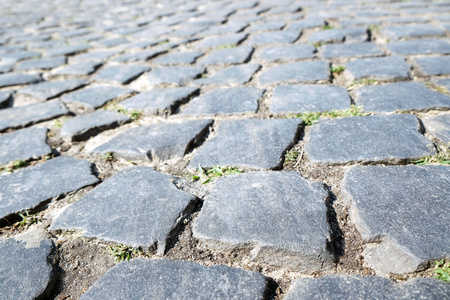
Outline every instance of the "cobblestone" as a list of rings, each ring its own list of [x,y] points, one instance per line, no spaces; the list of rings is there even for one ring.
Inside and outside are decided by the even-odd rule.
[[[206,85],[210,84],[223,85],[227,85],[231,86],[242,85],[248,82],[256,71],[262,67],[257,64],[246,64],[244,65],[239,65],[233,66],[220,70],[208,77],[195,80],[193,83],[195,85]]]
[[[224,64],[234,64],[243,63],[247,61],[250,57],[254,49],[248,46],[241,46],[237,47],[228,49],[220,49],[211,51],[207,56],[199,60],[200,63],[204,65]]]
[[[367,58],[363,58],[351,61],[344,64],[345,68],[344,75],[351,81],[367,78],[386,81],[387,80],[400,80],[409,78],[409,71],[411,67],[402,57],[393,56],[391,57]]]
[[[450,74],[450,57],[422,57],[418,58],[415,58],[414,61],[419,67],[420,73],[425,76],[439,75],[443,75]]]
[[[317,81],[322,80],[328,80],[330,76],[329,63],[325,61],[309,61],[307,62],[299,62],[286,64],[277,66],[264,70],[262,74],[259,77],[259,82],[264,85],[270,85],[280,83],[285,83],[289,82],[294,83],[305,83]]]
[[[19,85],[30,84],[39,82],[41,79],[40,75],[36,74],[31,74],[11,73],[7,73],[3,74],[0,74],[0,87],[5,87]]]
[[[321,55],[325,58],[335,58],[339,57],[343,58],[352,57],[378,56],[385,54],[376,44],[372,43],[353,43],[351,44],[328,44],[321,46],[320,51]]]
[[[15,98],[22,97],[27,97],[31,98],[35,101],[45,101],[56,97],[62,94],[84,86],[90,83],[86,80],[80,79],[72,79],[74,80],[55,81],[47,82],[43,82],[38,84],[30,85],[18,90]],[[29,101],[23,100],[27,103]]]
[[[263,60],[272,62],[279,60],[305,59],[314,57],[314,53],[315,48],[310,45],[286,45],[284,46],[270,47],[262,48],[256,53],[257,57]]]
[[[424,124],[427,131],[428,132],[440,139],[445,143],[450,144],[450,113],[440,115],[427,117],[422,120]]]

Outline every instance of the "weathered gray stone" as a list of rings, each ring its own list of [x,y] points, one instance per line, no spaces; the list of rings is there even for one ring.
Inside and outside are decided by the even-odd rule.
[[[317,27],[321,27],[325,25],[325,19],[322,17],[314,17],[312,18],[306,18],[302,20],[290,23],[287,27],[287,30],[292,30],[307,29]]]
[[[365,299],[369,300],[384,299],[397,299],[402,300],[417,299],[421,298],[426,299],[438,299],[445,298],[450,292],[450,285],[436,279],[428,278],[414,278],[404,282],[395,282],[394,280],[375,276],[365,277],[358,275],[328,275],[318,278],[309,278],[297,279],[293,281],[289,290],[284,299],[289,300],[316,299],[319,295],[325,299]]]
[[[314,52],[315,48],[310,45],[306,45],[300,44],[298,45],[288,45],[273,47],[269,47],[258,49],[256,56],[262,60],[272,62],[280,60],[288,60],[299,59],[314,58]]]
[[[121,37],[116,37],[118,38],[111,38],[98,41],[97,40],[94,44],[100,47],[107,47],[105,48],[113,47],[129,42],[129,40],[125,38]]]
[[[304,272],[310,272],[329,267],[332,261],[332,255],[325,249],[330,237],[326,214],[325,200],[328,195],[321,183],[312,183],[302,178],[298,173],[290,172],[253,172],[235,176],[230,176],[217,180],[212,191],[206,199],[200,213],[193,226],[193,236],[211,247],[230,250],[245,247],[252,249],[251,253],[252,259],[266,264],[290,268]],[[268,220],[276,220],[274,223]]]
[[[445,35],[445,32],[441,30],[429,25],[422,24],[420,25],[410,25],[388,26],[380,29],[380,33],[386,37],[392,40],[415,37],[436,36],[441,36]]]
[[[304,82],[304,83],[317,81],[322,80],[328,80],[330,76],[329,63],[323,60],[317,61],[311,61],[290,63],[277,66],[266,69],[259,77],[259,82],[264,85],[270,85],[280,83],[297,83]]]
[[[46,143],[48,130],[45,128],[28,128],[1,135],[0,138],[0,166],[16,160],[21,160],[25,161],[34,158],[38,158],[44,155],[50,154],[53,150]]]
[[[422,119],[423,122],[425,126],[427,132],[431,132],[430,133],[444,142],[450,145],[450,113],[446,113],[440,115],[427,117]]]
[[[244,63],[248,61],[250,57],[253,52],[253,47],[247,46],[242,46],[226,49],[220,49],[211,51],[208,55],[200,59],[199,63],[204,65],[223,64],[231,64]]]
[[[171,237],[171,233],[181,220],[194,208],[196,197],[180,190],[170,181],[173,177],[155,171],[148,167],[133,167],[121,171],[97,187],[90,193],[63,211],[52,223],[50,230],[63,229],[82,229],[83,235],[97,237],[103,240],[126,244],[135,247],[143,247],[150,248],[157,244],[159,254],[163,255],[166,247],[167,240]],[[105,215],[113,217],[105,219]]]
[[[75,63],[76,62],[86,62],[91,61],[102,62],[115,54],[117,51],[110,50],[104,51],[94,51],[77,55],[70,58],[70,61]]]
[[[250,26],[247,30],[247,32],[270,31],[268,30],[280,30],[287,24],[283,21],[279,20],[267,20],[263,22],[256,23]]]
[[[227,85],[231,86],[242,85],[248,82],[256,71],[262,67],[257,64],[245,64],[233,66],[220,70],[208,77],[195,80],[192,84],[199,85],[215,84],[220,85]]]
[[[46,201],[69,192],[78,190],[99,181],[93,174],[91,169],[92,165],[89,161],[78,160],[71,157],[64,156],[58,157],[37,165],[19,170],[11,174],[0,177],[0,217],[4,217],[21,211],[35,208],[43,205]]]
[[[88,75],[92,73],[99,67],[103,64],[102,63],[97,61],[88,61],[86,62],[71,64],[52,70],[51,73],[53,75],[70,75],[77,76]]]
[[[145,61],[150,59],[159,55],[167,52],[166,50],[158,49],[152,49],[148,50],[144,50],[144,51],[128,53],[116,57],[111,61],[120,62],[128,62]]]
[[[44,58],[33,60],[29,60],[19,63],[16,69],[20,71],[30,70],[43,69],[47,70],[48,69],[52,69],[57,67],[66,63],[66,58],[64,57],[53,57],[49,58]]]
[[[89,45],[80,44],[78,45],[67,45],[59,47],[48,49],[46,51],[46,55],[49,56],[68,55],[72,55],[78,53],[83,52],[91,48],[91,46]]]
[[[79,108],[88,111],[93,111],[94,109],[102,106],[109,101],[122,97],[129,94],[134,90],[125,88],[107,85],[97,84],[99,85],[93,85],[72,93],[62,96],[61,100],[66,103],[70,107],[75,109]]]
[[[36,83],[40,81],[41,81],[41,76],[38,74],[31,74],[11,73],[7,73],[5,74],[0,74],[0,87],[4,87],[11,86],[29,84]]]
[[[198,57],[202,56],[205,54],[203,52],[199,52],[189,51],[191,52],[186,52],[170,53],[152,60],[153,63],[164,65],[190,64],[194,63]]]
[[[127,109],[142,110],[145,114],[154,115],[163,114],[165,111],[171,114],[175,113],[179,106],[180,105],[188,101],[193,96],[199,92],[199,88],[189,87],[182,87],[178,88],[157,89],[141,93],[123,101],[120,103]]]
[[[438,79],[434,80],[435,83],[446,88],[449,92],[450,90],[450,78],[446,78],[442,79]]]
[[[195,47],[199,49],[203,49],[216,48],[227,45],[232,45],[234,46],[240,43],[245,39],[247,35],[243,33],[238,33],[234,34],[231,34],[215,36],[207,37],[196,43]]]
[[[144,75],[139,78],[139,79],[132,83],[132,87],[138,90],[145,90],[151,88],[155,86],[164,84],[181,85],[185,84],[194,78],[198,77],[204,71],[204,67],[190,66],[182,67],[172,67],[156,68]]]
[[[69,112],[62,102],[54,100],[56,101],[50,101],[43,103],[39,103],[18,107],[4,109],[0,110],[0,132],[10,128],[18,128],[27,126],[42,121],[48,120],[69,113]]]
[[[325,43],[342,42],[346,41],[347,42],[362,42],[366,41],[368,37],[367,34],[367,29],[364,27],[357,28],[343,28],[324,30],[316,32],[312,34],[308,37],[308,42],[315,43]]]
[[[208,128],[212,123],[212,120],[184,120],[180,121],[158,123],[148,126],[143,126],[130,129],[113,138],[109,141],[93,150],[94,153],[102,153],[111,152],[117,157],[122,157],[129,160],[142,160],[153,159],[166,160],[177,157],[181,157],[188,151],[190,147],[198,142],[206,132]]]
[[[103,68],[99,72],[92,78],[97,81],[115,83],[125,84],[130,82],[146,71],[150,70],[150,68],[145,66],[135,65],[115,65]]]
[[[432,91],[420,82],[398,82],[390,84],[373,86],[365,86],[352,91],[351,95],[357,105],[362,106],[365,111],[380,112],[393,112],[397,110],[419,110],[417,111],[441,108],[450,108],[450,97],[438,92]]]
[[[273,32],[268,32],[256,34],[252,34],[249,38],[247,42],[250,45],[259,45],[277,43],[293,43],[300,37],[301,33],[302,32],[296,31],[271,31]]]
[[[439,57],[424,57],[414,58],[415,63],[418,65],[420,74],[427,76],[439,75],[443,75],[450,74],[450,57],[446,56]]]
[[[271,100],[270,110],[279,113],[286,112],[301,113],[314,111],[343,110],[350,108],[351,101],[346,89],[341,87],[328,85],[283,85],[275,87]]]
[[[104,110],[100,110],[89,114],[72,118],[65,122],[61,130],[61,137],[67,141],[79,141],[88,139],[92,136],[105,130],[114,128],[129,122],[132,120],[123,114],[111,111]]]
[[[433,144],[417,131],[419,126],[417,118],[413,115],[403,114],[401,115],[356,117],[326,120],[322,120],[317,124],[312,126],[306,137],[305,152],[313,163],[322,164],[343,164],[353,162],[366,162],[389,161],[398,162],[404,160],[413,160],[428,155],[434,155]]]
[[[320,52],[323,58],[335,58],[340,57],[344,58],[349,57],[358,57],[375,56],[379,56],[385,53],[374,43],[353,43],[351,44],[328,44],[324,45],[320,48]]]
[[[411,67],[405,60],[403,57],[393,56],[387,57],[363,58],[351,61],[344,64],[345,68],[344,75],[347,79],[352,81],[367,78],[378,80],[396,80],[409,78],[409,71]]]
[[[175,261],[163,259],[151,260],[137,259],[130,262],[122,262],[109,270],[79,299],[84,300],[104,298],[139,299],[170,299],[205,300],[209,299],[226,300],[245,300],[264,299],[267,281],[265,277],[261,274],[240,269],[236,269],[225,266],[214,266],[208,267],[186,261]]]
[[[29,97],[34,99],[37,101],[45,101],[49,99],[54,98],[62,94],[73,90],[86,85],[89,84],[89,81],[82,79],[71,79],[73,80],[54,81],[44,82],[32,85],[22,88],[18,90],[15,97]]]
[[[15,63],[7,62],[9,63],[1,61],[0,66],[0,74],[9,72],[13,70]]]
[[[50,256],[54,248],[53,242],[43,230],[37,229],[32,229],[27,232],[8,239],[0,240],[0,294],[6,299],[37,299],[50,297],[49,295],[53,286],[56,273],[53,268],[53,261]]]
[[[281,167],[285,150],[291,146],[297,139],[300,132],[300,128],[302,121],[298,119],[271,119],[267,120],[259,119],[247,119],[243,120],[221,121],[215,137],[207,141],[203,146],[198,149],[188,167],[196,168],[200,165],[209,168],[217,165],[224,166],[235,166],[244,168],[259,169],[276,169]]]
[[[256,112],[258,105],[258,101],[261,97],[264,91],[253,87],[236,87],[238,88],[215,89],[208,92],[192,100],[181,113],[181,115],[198,115],[221,114],[241,113],[248,112]]]
[[[0,92],[0,109],[5,108],[11,105],[12,99],[12,97],[10,93],[8,92]]]
[[[364,248],[365,262],[379,274],[384,276],[391,272],[396,273],[410,273],[427,265],[430,260],[446,258],[450,257],[450,234],[446,227],[441,225],[450,223],[450,167],[441,165],[413,166],[354,166],[346,172],[343,185],[344,196],[350,204],[350,218],[366,244]]]
[[[407,55],[430,54],[450,54],[450,44],[447,40],[431,39],[420,39],[418,40],[404,41],[398,42],[394,42],[386,44],[387,49],[394,54],[401,55]]]
[[[37,58],[41,56],[41,54],[40,52],[32,51],[17,51],[15,52],[0,54],[0,59],[2,60],[6,59],[8,60],[12,60],[16,62],[27,59],[33,58]]]

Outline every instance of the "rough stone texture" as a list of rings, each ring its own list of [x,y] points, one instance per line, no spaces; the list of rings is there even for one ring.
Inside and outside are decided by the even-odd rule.
[[[0,59],[3,60],[7,60],[5,59],[11,60],[15,62],[18,62],[27,59],[33,58],[37,58],[41,56],[41,54],[40,52],[32,51],[17,51],[19,52],[14,52],[2,54],[0,55]]]
[[[245,120],[221,121],[215,137],[207,141],[203,146],[198,149],[188,167],[196,168],[200,165],[203,167],[212,167],[217,165],[224,166],[234,166],[253,169],[275,169],[281,167],[285,150],[291,146],[297,139],[300,132],[300,126],[303,122],[298,119],[273,119],[269,120],[257,119],[249,119]]]
[[[319,60],[321,61],[312,61],[291,63],[277,66],[265,69],[259,77],[259,82],[264,85],[268,85],[280,83],[286,83],[291,82],[295,83],[304,82],[312,82],[322,80],[328,80],[330,76],[329,65],[328,61]]]
[[[157,56],[166,52],[166,50],[156,49],[152,49],[150,50],[146,50],[141,52],[133,53],[128,53],[118,56],[113,59],[113,61],[118,62],[130,62],[141,61],[145,61],[152,58]]]
[[[275,87],[271,100],[270,110],[277,113],[288,112],[301,113],[315,111],[340,110],[349,109],[351,102],[347,90],[341,87],[328,85],[283,85]]]
[[[315,43],[327,43],[348,41],[357,42],[363,42],[367,40],[367,29],[362,27],[356,28],[332,29],[319,31],[312,34],[308,37],[308,42]]]
[[[155,68],[150,72],[142,76],[137,80],[131,86],[139,90],[144,90],[148,88],[152,88],[155,86],[165,84],[181,85],[185,84],[194,78],[198,77],[204,71],[204,67],[190,66],[184,67],[175,67]]]
[[[54,248],[53,242],[43,230],[38,229],[34,229],[27,232],[8,239],[0,240],[0,294],[7,299],[36,299],[39,297],[48,297],[54,282],[53,281],[55,274],[50,256]]]
[[[291,172],[253,172],[235,176],[230,176],[217,180],[212,191],[207,197],[200,213],[194,224],[193,231],[194,237],[213,247],[224,248],[229,250],[250,244],[252,259],[271,265],[287,267],[304,272],[310,272],[331,266],[332,257],[326,249],[326,244],[330,240],[326,212],[325,200],[328,195],[321,183],[308,182],[297,173]],[[278,220],[273,222],[268,220]]]
[[[447,40],[431,39],[420,39],[416,40],[397,42],[392,42],[385,45],[392,54],[401,55],[408,55],[431,54],[450,54],[450,44]]]
[[[74,63],[79,62],[87,62],[89,61],[102,62],[115,54],[118,51],[108,50],[104,50],[102,51],[94,51],[77,55],[70,58],[70,61]]]
[[[394,56],[390,57],[368,58],[357,59],[343,64],[346,68],[344,72],[345,77],[350,80],[357,80],[367,78],[378,80],[396,80],[409,78],[410,65],[401,57]]]
[[[277,43],[292,43],[296,41],[300,36],[302,32],[288,31],[271,31],[273,32],[268,32],[256,34],[252,34],[249,38],[247,42],[248,44],[253,45],[259,45]]]
[[[377,242],[366,245],[364,250],[365,262],[379,274],[384,276],[390,272],[399,273],[407,273],[412,272],[427,265],[430,260],[441,259],[450,256],[450,234],[446,227],[441,225],[450,223],[450,167],[442,165],[429,165],[425,166],[356,166],[346,171],[343,185],[343,189],[346,199],[350,204],[350,217],[365,242]]]
[[[66,75],[79,76],[88,75],[94,72],[98,67],[102,65],[102,63],[100,62],[92,61],[88,61],[86,62],[70,64],[66,66],[52,70],[51,74],[56,75]]]
[[[357,117],[323,120],[312,126],[306,137],[305,152],[313,163],[322,164],[343,164],[353,162],[370,162],[385,161],[398,162],[406,159],[413,160],[428,155],[434,154],[432,143],[423,136],[418,131],[419,124],[417,118],[413,115],[405,114],[401,115]]]
[[[102,153],[111,152],[117,157],[122,157],[128,160],[142,160],[153,159],[166,160],[176,157],[182,157],[189,149],[192,145],[197,143],[203,136],[212,122],[212,120],[185,120],[181,121],[158,123],[148,126],[143,126],[127,130],[109,141],[93,150],[94,153]]]
[[[241,47],[236,47],[228,49],[220,49],[211,51],[210,53],[203,58],[199,59],[199,64],[205,65],[222,64],[230,64],[243,63],[247,61],[250,57],[253,52],[253,47],[247,46],[239,46]]]
[[[426,131],[429,132],[436,137],[446,143],[450,145],[450,113],[446,113],[440,115],[423,118],[422,121],[424,123]]]
[[[165,111],[171,114],[175,113],[179,106],[180,105],[188,101],[193,96],[199,92],[199,88],[189,87],[158,89],[141,93],[121,102],[121,105],[127,109],[142,110],[145,114],[154,115],[163,114]]]
[[[246,38],[246,34],[241,33],[237,33],[235,34],[231,34],[216,36],[207,37],[196,44],[195,47],[199,49],[218,48],[225,45],[232,45],[234,46],[240,43]]]
[[[385,27],[380,30],[380,33],[386,37],[392,40],[415,37],[434,36],[441,36],[445,35],[445,32],[432,26],[428,25],[420,24],[422,25],[405,25],[391,26]]]
[[[30,70],[43,69],[52,69],[57,67],[66,63],[66,58],[64,57],[53,57],[49,58],[43,58],[35,60],[31,60],[25,61],[19,64],[16,68],[17,70],[22,71]]]
[[[32,85],[22,88],[17,91],[17,95],[30,96],[40,101],[45,101],[49,99],[54,98],[62,94],[73,90],[86,85],[90,83],[86,80],[80,79],[71,79],[73,80],[55,81],[44,82]]]
[[[242,85],[248,82],[256,71],[262,67],[257,64],[244,64],[242,65],[232,66],[218,71],[207,78],[203,78],[195,80],[192,84],[199,85],[205,85],[209,84],[226,85],[233,86],[238,85]]]
[[[50,101],[43,103],[39,103],[18,107],[4,109],[0,111],[0,132],[10,128],[18,128],[27,126],[42,121],[48,120],[69,113],[69,112],[62,102],[56,100],[54,101]]]
[[[5,108],[11,105],[12,103],[12,97],[10,93],[8,92],[1,92],[0,90],[0,109]]]
[[[137,259],[130,262],[123,262],[112,268],[93,285],[80,299],[84,300],[104,298],[139,299],[190,299],[206,300],[210,299],[225,300],[245,300],[264,299],[267,281],[265,277],[261,274],[240,269],[236,269],[225,266],[217,266],[207,267],[191,262],[174,261],[165,259],[151,260]]]
[[[414,58],[414,62],[418,65],[420,74],[425,76],[442,75],[450,74],[450,57],[446,56],[442,57],[424,57]]]
[[[7,73],[5,74],[0,74],[0,87],[4,87],[11,86],[29,84],[36,83],[42,80],[39,74],[33,74],[11,73]]]
[[[434,80],[435,83],[439,85],[444,86],[449,92],[450,90],[450,78],[446,78],[444,79],[438,79]]]
[[[284,300],[319,299],[365,299],[369,300],[382,299],[397,299],[401,300],[418,299],[444,299],[450,292],[450,285],[436,279],[428,278],[416,278],[403,282],[396,283],[394,280],[375,276],[365,277],[358,275],[329,275],[319,278],[309,278],[297,279],[293,281]]]
[[[78,190],[86,186],[96,183],[99,180],[93,175],[91,169],[92,165],[89,161],[78,160],[71,157],[64,156],[49,160],[43,163],[16,171],[12,174],[0,177],[0,217],[4,217],[22,210],[26,210],[35,208],[52,198],[69,192]],[[18,186],[23,187],[18,190]]]
[[[92,111],[96,108],[103,106],[107,102],[126,95],[132,93],[134,90],[125,88],[107,85],[101,85],[99,84],[90,86],[78,91],[62,96],[61,100],[70,106],[82,108],[87,111]]]
[[[67,45],[59,47],[52,48],[47,50],[46,53],[47,56],[68,55],[72,55],[81,52],[85,51],[91,48],[91,47],[92,46],[88,45],[78,44],[80,45]]]
[[[310,45],[286,45],[282,46],[261,48],[256,54],[257,57],[265,61],[273,62],[279,60],[292,60],[312,58],[314,57],[314,53],[315,48]]]
[[[152,62],[156,64],[166,65],[187,64],[191,64],[195,62],[197,58],[204,55],[204,53],[202,52],[197,52],[191,51],[193,52],[188,52],[170,53],[163,56],[161,56],[153,60]]]
[[[13,161],[20,160],[25,161],[34,158],[38,158],[44,155],[50,154],[53,150],[46,143],[48,130],[45,128],[29,128],[1,135],[0,138],[0,165],[6,164]]]
[[[253,87],[239,87],[237,88],[215,89],[200,96],[191,101],[181,113],[181,115],[198,115],[221,114],[241,113],[248,112],[255,112],[258,107],[258,101],[261,97],[264,91]]]
[[[450,97],[438,92],[432,91],[420,82],[398,82],[390,84],[374,86],[365,86],[351,92],[351,95],[354,100],[356,105],[362,106],[365,111],[378,112],[393,112],[397,110],[425,110],[441,108],[450,108]]]
[[[287,27],[287,30],[291,30],[306,29],[317,27],[321,27],[325,25],[325,19],[321,17],[309,17],[309,19],[306,15],[306,18],[302,20],[290,23]]]
[[[65,122],[61,130],[61,137],[67,141],[79,141],[88,139],[92,136],[105,130],[114,128],[129,122],[132,120],[123,114],[111,111],[104,110],[100,110],[89,114],[72,118]]]
[[[327,58],[339,58],[356,57],[375,56],[379,56],[385,53],[374,43],[353,43],[351,44],[327,44],[320,47],[320,53],[322,57]]]
[[[61,229],[78,229],[82,231],[83,235],[133,246],[150,248],[158,244],[158,253],[162,255],[165,250],[167,241],[171,235],[171,233],[184,216],[193,209],[197,197],[177,189],[174,184],[170,181],[173,177],[155,171],[148,167],[133,167],[121,171],[97,187],[90,193],[63,211],[52,223],[50,230]],[[114,216],[108,219],[104,216]]]
[[[93,78],[94,80],[102,82],[117,83],[124,84],[128,83],[150,69],[149,67],[137,65],[115,65],[113,66],[105,67],[100,70]]]

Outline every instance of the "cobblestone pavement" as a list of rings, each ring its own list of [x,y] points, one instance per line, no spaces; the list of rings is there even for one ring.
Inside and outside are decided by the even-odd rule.
[[[1,0],[0,23],[0,299],[449,299],[450,284],[435,278],[436,260],[450,261],[450,252],[450,7],[450,1],[330,0],[201,0],[195,1],[111,0],[23,1]]]

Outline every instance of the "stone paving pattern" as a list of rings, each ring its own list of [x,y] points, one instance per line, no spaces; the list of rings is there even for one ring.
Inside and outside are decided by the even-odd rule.
[[[450,259],[449,231],[450,165],[417,165],[422,157],[439,157],[449,161],[450,147],[450,3],[446,1],[346,0],[207,0],[185,1],[116,0],[22,1],[3,0],[0,17],[0,298],[10,299],[344,299],[443,299],[450,294],[450,284],[432,278],[434,260]],[[219,167],[238,167],[243,174],[229,175],[204,184],[204,176],[194,183],[191,175]],[[131,261],[103,264],[110,254],[100,247],[133,246]],[[316,113],[318,120],[307,120]]]

